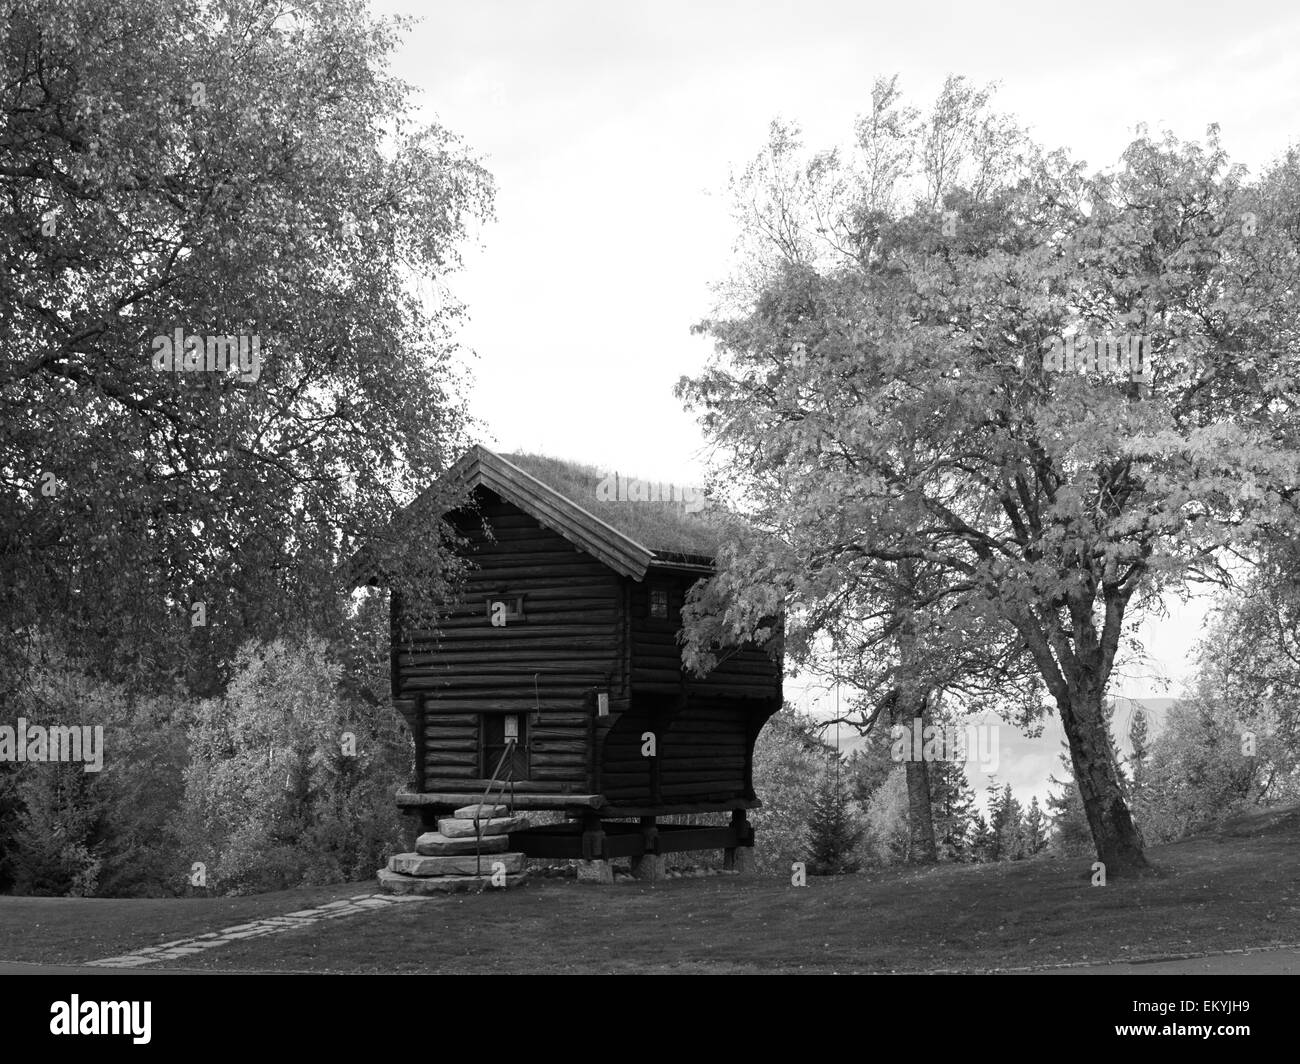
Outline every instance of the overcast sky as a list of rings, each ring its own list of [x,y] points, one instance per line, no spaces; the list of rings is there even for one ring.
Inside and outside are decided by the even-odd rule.
[[[1002,83],[994,103],[1017,116],[1046,147],[1066,146],[1095,169],[1112,166],[1140,123],[1195,139],[1214,121],[1232,158],[1256,171],[1293,142],[1300,120],[1300,10],[1279,2],[1100,2],[1062,7],[1018,0],[988,4],[833,2],[542,2],[377,0],[377,11],[423,16],[397,57],[394,71],[419,88],[428,114],[462,136],[496,177],[496,215],[453,286],[472,314],[462,340],[475,351],[472,405],[494,450],[529,449],[679,484],[700,482],[702,436],[671,393],[680,375],[697,372],[708,354],[707,341],[688,332],[712,307],[710,285],[726,275],[732,235],[725,193],[727,176],[760,150],[773,117],[795,120],[813,147],[841,142],[868,105],[873,79],[897,73],[909,103],[928,107],[948,73]],[[1152,661],[1125,666],[1113,692],[1138,698],[1177,693],[1204,610],[1170,602],[1170,615],[1139,632]],[[1043,775],[1027,755],[1008,777],[1025,796]],[[1037,754],[1054,758],[1059,731],[1044,736]],[[789,695],[808,704],[796,680]]]

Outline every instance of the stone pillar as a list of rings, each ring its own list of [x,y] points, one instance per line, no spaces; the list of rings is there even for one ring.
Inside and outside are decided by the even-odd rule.
[[[579,860],[577,865],[578,869],[578,882],[602,885],[611,885],[613,881],[613,865],[607,860],[600,859],[596,860]]]
[[[634,878],[647,882],[655,882],[666,878],[666,855],[646,853],[632,858],[631,871]]]

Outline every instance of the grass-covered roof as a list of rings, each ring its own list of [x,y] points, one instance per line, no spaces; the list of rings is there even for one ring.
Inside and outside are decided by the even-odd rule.
[[[541,455],[518,452],[499,455],[620,532],[666,558],[713,558],[717,553],[721,533],[716,506],[703,505],[703,498],[691,491],[689,485],[651,482],[626,473],[600,469],[587,464]],[[645,500],[646,495],[656,496],[655,500]]]

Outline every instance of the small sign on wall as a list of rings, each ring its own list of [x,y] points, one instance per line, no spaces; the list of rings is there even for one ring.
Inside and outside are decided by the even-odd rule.
[[[599,692],[597,696],[598,716],[609,716],[609,695],[605,692]]]
[[[518,740],[519,736],[519,725],[518,716],[514,715],[506,715],[504,718],[504,738],[507,740]]]

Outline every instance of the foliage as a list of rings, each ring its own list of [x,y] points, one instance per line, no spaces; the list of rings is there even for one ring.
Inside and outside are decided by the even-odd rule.
[[[102,729],[102,770],[88,773],[81,764],[28,763],[6,765],[2,780],[13,816],[0,820],[0,865],[8,870],[1,878],[17,893],[131,896],[174,893],[180,884],[172,820],[179,805],[186,756],[183,731],[167,723],[183,717],[184,698],[144,697],[96,674],[89,663],[62,650],[50,638],[37,636],[24,642],[34,653],[23,669],[27,684],[6,702],[8,726],[21,717],[30,725],[83,726]]]
[[[808,825],[809,848],[808,852],[807,873],[813,875],[836,875],[857,872],[860,866],[855,850],[865,831],[858,823],[846,781],[838,772],[827,770],[817,791]]]
[[[199,696],[219,692],[235,648],[252,635],[291,634],[308,618],[325,631],[342,616],[340,566],[366,541],[368,563],[391,574],[419,569],[436,592],[438,539],[388,523],[395,504],[432,479],[463,447],[465,427],[451,333],[462,311],[445,291],[424,300],[411,279],[441,285],[474,221],[490,215],[491,179],[455,138],[440,126],[416,126],[410,89],[386,70],[403,24],[373,18],[361,0],[330,0],[276,7],[251,0],[143,0],[128,6],[78,0],[0,0],[0,66],[7,89],[0,113],[6,157],[0,171],[0,326],[0,541],[6,545],[0,615],[6,678],[17,683],[18,635],[36,623],[55,625],[110,678],[158,690],[179,677]],[[185,335],[259,338],[260,375],[156,370],[154,338]],[[205,605],[205,624],[193,625],[195,603]]]
[[[1022,823],[1023,853],[1025,857],[1035,856],[1047,849],[1050,836],[1049,824],[1036,795],[1032,797],[1030,806]]]
[[[1081,766],[1082,799],[1094,841],[1113,871],[1145,866],[1116,765],[1092,753],[1104,747],[1103,699],[1129,623],[1157,596],[1212,570],[1223,551],[1296,528],[1294,484],[1300,479],[1297,358],[1287,343],[1297,326],[1295,205],[1300,202],[1300,155],[1290,154],[1252,185],[1230,163],[1212,126],[1205,146],[1139,133],[1115,172],[1090,176],[1063,152],[1046,153],[999,119],[961,79],[949,79],[928,120],[899,105],[894,83],[879,84],[852,156],[827,152],[804,158],[795,129],[777,126],[763,155],[738,182],[739,265],[723,306],[698,328],[716,342],[713,363],[677,387],[718,449],[718,477],[747,508],[716,575],[688,607],[690,664],[708,669],[720,644],[773,637],[783,610],[790,645],[808,647],[841,616],[866,613],[859,588],[879,586],[886,564],[907,559],[934,570],[928,613],[944,622],[925,650],[932,657],[987,643],[990,624],[1003,633],[994,657],[1029,653]],[[1150,385],[1102,372],[1057,372],[1041,364],[1052,337],[1146,336],[1152,353]],[[1040,707],[1020,704],[1027,721]]]
[[[965,763],[955,760],[938,760],[930,763],[931,810],[939,860],[959,862],[971,860],[973,856],[973,842],[975,797],[967,781]]]
[[[789,874],[791,863],[805,859],[809,843],[808,829],[819,783],[826,771],[826,746],[815,737],[816,725],[811,719],[787,707],[770,718],[760,733],[755,745],[753,768],[754,788],[764,804],[749,814],[755,833],[754,861],[756,871],[766,874]]]
[[[1281,744],[1261,735],[1262,754],[1250,755],[1245,752],[1235,710],[1203,688],[1199,694],[1173,703],[1166,716],[1164,728],[1152,745],[1140,809],[1145,829],[1153,841],[1170,841],[1211,827],[1250,806],[1263,802],[1271,784],[1270,764],[1275,760],[1269,749]],[[1277,796],[1294,799],[1297,795],[1293,789]]]
[[[314,639],[292,644],[280,640],[240,648],[235,675],[225,695],[200,703],[190,733],[191,762],[186,772],[185,819],[195,861],[205,864],[209,890],[234,894],[369,877],[401,840],[401,828],[391,795],[406,778],[410,750],[387,710],[369,714],[339,693],[339,667],[329,661],[323,641]]]
[[[1096,849],[1091,836],[1078,789],[1074,782],[1070,757],[1067,749],[1059,756],[1066,773],[1064,781],[1051,776],[1048,781],[1054,786],[1061,788],[1060,793],[1048,795],[1047,804],[1051,819],[1050,851],[1059,856],[1080,856],[1095,855]]]
[[[869,863],[883,865],[899,863],[907,861],[910,841],[908,822],[908,801],[905,769],[900,765],[891,771],[883,784],[873,793],[866,806],[864,817],[865,826],[863,848]]]

